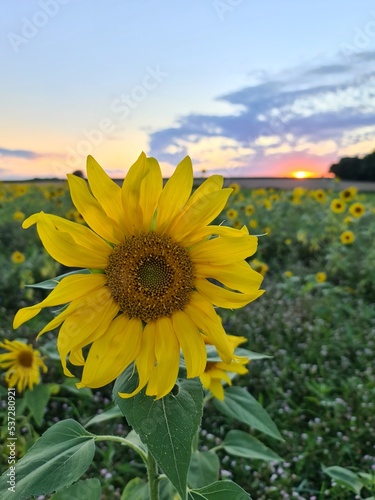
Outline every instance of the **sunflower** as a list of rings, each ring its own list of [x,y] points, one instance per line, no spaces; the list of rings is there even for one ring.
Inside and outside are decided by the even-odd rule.
[[[231,208],[227,210],[226,214],[228,218],[228,219],[233,220],[237,218],[238,216],[238,211],[235,209]]]
[[[186,157],[178,166],[164,187],[159,163],[142,153],[128,173],[121,187],[112,181],[92,157],[88,157],[87,168],[88,185],[84,179],[70,174],[68,178],[73,203],[89,227],[42,212],[31,216],[22,224],[25,229],[36,223],[38,233],[46,250],[55,260],[68,267],[89,268],[90,273],[73,274],[62,278],[47,298],[38,304],[21,309],[13,320],[15,329],[36,315],[44,308],[64,304],[69,305],[42,329],[39,335],[60,326],[57,344],[64,372],[68,376],[72,376],[67,363],[67,355],[71,364],[83,367],[82,378],[77,387],[101,387],[111,382],[133,363],[138,374],[138,387],[131,393],[120,393],[120,397],[131,397],[146,387],[146,395],[161,398],[172,390],[178,375],[181,349],[183,354],[188,378],[200,376],[205,370],[207,358],[204,338],[214,345],[225,363],[232,363],[234,349],[213,307],[240,308],[262,295],[261,285],[262,277],[244,261],[256,251],[257,238],[248,234],[245,226],[241,230],[217,225],[209,225],[222,211],[232,190],[223,186],[223,177],[216,175],[208,177],[192,195],[193,173],[190,159]]]
[[[345,211],[345,202],[342,201],[342,200],[335,198],[337,199],[333,199],[330,206],[331,210],[335,213],[341,213]]]
[[[355,239],[355,236],[353,232],[348,230],[346,231],[345,231],[340,235],[340,239],[343,244],[347,245],[353,243]]]
[[[216,398],[220,400],[224,400],[224,394],[223,383],[230,385],[232,385],[232,381],[227,372],[234,374],[240,374],[242,375],[248,373],[248,369],[244,365],[248,364],[250,360],[246,357],[240,356],[235,356],[231,363],[208,361],[204,372],[200,377],[203,387],[211,392],[214,396]],[[228,334],[228,336],[234,348],[248,340],[244,337],[236,337]]]
[[[317,201],[323,204],[326,199],[326,192],[322,189],[318,189],[312,192],[312,194],[313,198]]]
[[[13,220],[18,221],[24,220],[25,216],[23,212],[19,211],[15,211],[17,212],[14,212],[13,216]]]
[[[340,198],[346,201],[350,201],[354,198],[356,197],[358,191],[356,187],[352,186],[341,191],[339,195],[340,195]]]
[[[17,392],[23,392],[27,387],[31,390],[34,386],[40,382],[40,368],[45,374],[47,371],[47,367],[44,362],[38,351],[34,350],[32,346],[16,340],[11,341],[5,340],[0,344],[0,348],[7,350],[7,353],[0,354],[0,368],[7,370],[5,378],[9,388],[17,387]]]
[[[322,283],[326,281],[327,277],[325,272],[318,272],[316,275],[316,280],[318,283]]]
[[[362,216],[366,212],[366,208],[365,207],[362,203],[356,202],[357,203],[353,203],[349,208],[349,212],[353,217],[358,218]]]
[[[245,207],[245,214],[246,216],[250,216],[254,214],[255,213],[255,209],[253,205],[248,205],[246,206]]]
[[[22,253],[18,251],[14,251],[11,256],[11,259],[13,263],[18,264],[22,264],[25,260],[25,255]]]

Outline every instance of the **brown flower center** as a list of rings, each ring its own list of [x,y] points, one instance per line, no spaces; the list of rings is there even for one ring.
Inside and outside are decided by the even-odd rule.
[[[18,362],[21,366],[25,368],[29,368],[32,366],[33,362],[33,356],[32,352],[28,351],[21,351],[18,355]]]
[[[152,321],[164,316],[171,316],[176,310],[183,310],[188,303],[194,286],[194,268],[186,249],[175,242],[168,236],[151,232],[127,238],[124,243],[117,246],[109,257],[109,264],[105,271],[108,279],[107,283],[114,299],[119,305],[121,310],[130,318],[138,318],[146,322]]]

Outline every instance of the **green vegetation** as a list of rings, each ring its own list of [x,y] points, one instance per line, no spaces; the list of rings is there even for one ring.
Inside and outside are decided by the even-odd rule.
[[[241,310],[220,312],[227,333],[248,338],[247,349],[271,355],[271,359],[253,360],[249,366],[249,373],[236,379],[234,385],[246,388],[266,409],[284,437],[284,442],[263,435],[261,439],[285,461],[277,462],[230,456],[220,444],[230,430],[249,431],[249,427],[220,414],[213,399],[207,402],[199,443],[201,452],[218,446],[222,465],[221,478],[231,478],[258,500],[297,498],[313,500],[369,498],[375,495],[375,377],[373,360],[375,356],[374,315],[375,280],[375,212],[372,195],[359,194],[351,188],[341,192],[309,191],[299,188],[289,191],[262,190],[242,191],[235,185],[235,192],[219,222],[236,227],[246,225],[251,234],[260,234],[258,252],[250,264],[264,275],[264,296]],[[103,434],[113,432],[124,438],[130,430],[123,418],[101,419],[102,412],[110,407],[112,385],[97,390],[75,389],[74,380],[64,378],[56,351],[56,334],[51,331],[36,341],[36,335],[52,315],[46,311],[15,332],[11,326],[13,315],[19,308],[39,301],[47,291],[25,287],[66,272],[45,253],[33,228],[27,231],[21,229],[22,219],[39,210],[62,215],[78,222],[83,222],[72,206],[65,184],[49,186],[2,184],[0,188],[0,243],[1,247],[0,306],[0,326],[3,339],[25,339],[45,355],[49,371],[43,377],[43,383],[17,401],[18,459],[53,423],[73,417],[83,425],[96,416],[87,430]],[[117,443],[98,443],[95,462],[86,473],[85,479],[100,477],[104,498],[120,498],[125,483],[139,474],[142,466],[133,451],[125,451]],[[1,466],[6,467],[7,450],[3,447],[0,457]],[[5,425],[5,409],[4,405],[0,415],[0,422]],[[252,429],[252,436],[261,437],[257,430]],[[7,394],[4,382],[0,393]],[[7,426],[2,425],[2,437]]]

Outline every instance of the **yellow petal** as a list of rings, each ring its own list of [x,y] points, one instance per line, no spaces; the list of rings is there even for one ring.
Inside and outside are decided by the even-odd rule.
[[[105,285],[106,281],[106,276],[102,274],[88,274],[82,275],[78,274],[63,278],[52,291],[47,298],[37,304],[20,309],[17,313],[14,319],[13,326],[16,329],[24,323],[38,314],[42,308],[55,306],[67,303],[86,295],[88,293]]]
[[[196,230],[194,233],[189,236],[189,244],[191,245],[195,243],[206,239],[207,237],[212,236],[240,237],[242,237],[249,234],[247,229],[245,225],[241,230],[230,227],[225,226],[213,225],[208,225]]]
[[[210,343],[216,347],[222,359],[227,362],[230,363],[233,357],[234,348],[227,335],[216,312],[211,303],[198,293],[194,292],[191,296],[190,303],[186,306],[185,311],[198,327],[207,337]]]
[[[231,379],[229,377],[226,372],[218,368],[214,367],[209,370],[211,378],[211,379],[215,379],[224,381],[230,385],[232,385]]]
[[[182,241],[186,238],[186,245],[190,244],[189,235],[198,229],[208,224],[219,215],[223,209],[232,190],[228,188],[210,193],[197,199],[195,203],[191,205],[187,204],[175,221],[169,232],[177,241]]]
[[[223,400],[224,400],[225,395],[223,387],[221,381],[217,379],[213,379],[210,385],[209,390],[211,391],[215,398],[222,401]]]
[[[141,182],[139,202],[143,213],[141,230],[147,233],[150,229],[151,225],[158,202],[159,197],[162,191],[163,181],[159,164],[155,158],[150,157],[146,159],[147,169],[147,173]]]
[[[180,347],[170,319],[165,316],[156,321],[155,353],[157,364],[151,372],[149,381],[147,386],[146,395],[157,395],[156,399],[160,399],[169,393],[175,385],[178,374],[180,358]]]
[[[82,349],[75,349],[70,353],[69,358],[70,363],[76,366],[83,366],[85,363],[85,358],[84,360]]]
[[[142,325],[141,321],[135,318],[129,319],[122,313],[114,319],[105,334],[95,341],[92,345],[89,352],[83,372],[80,387],[89,387],[94,388],[104,386],[116,379],[135,359],[138,355],[141,347],[142,333]]]
[[[205,370],[207,359],[207,355],[205,345],[203,340],[196,325],[190,317],[184,311],[177,311],[172,316],[172,321],[174,330],[182,349],[186,365],[188,378],[192,378],[201,375]]]
[[[235,309],[246,305],[262,295],[265,290],[259,290],[255,292],[246,294],[238,293],[224,289],[209,282],[207,280],[197,279],[195,283],[196,289],[206,298],[215,305],[219,307]]]
[[[222,189],[224,178],[220,175],[212,175],[201,184],[194,192],[187,203],[187,208],[193,206],[199,199],[208,195],[209,194]]]
[[[157,224],[156,226],[158,231],[162,232],[168,228],[173,223],[174,219],[182,209],[184,207],[190,196],[193,184],[193,172],[191,160],[187,155],[177,166],[174,172],[166,184],[160,196],[158,204]]]
[[[231,266],[218,266],[207,264],[195,264],[195,276],[198,278],[212,278],[219,281],[228,287],[243,293],[251,293],[258,290],[263,278],[261,274],[253,270],[246,261],[242,261],[229,265]]]
[[[71,197],[76,208],[90,227],[100,236],[104,239],[113,243],[119,244],[125,239],[125,233],[117,222],[109,217],[107,215],[100,204],[89,191],[86,181],[72,174],[68,174],[68,179]]]
[[[125,218],[124,221],[125,227],[128,234],[138,234],[142,231],[143,221],[143,213],[142,208],[140,205],[140,196],[142,180],[146,177],[149,172],[150,163],[147,162],[147,156],[142,152],[141,154],[135,163],[130,168],[124,180],[122,188],[122,204]]]
[[[123,398],[129,398],[140,392],[145,386],[149,380],[152,371],[155,365],[156,358],[155,355],[155,344],[156,328],[155,321],[147,323],[143,330],[141,348],[135,362],[139,378],[138,387],[131,393],[119,393],[119,396]]]
[[[210,373],[206,371],[201,375],[200,376],[200,380],[204,388],[208,389],[211,383],[211,378],[209,374]]]
[[[112,321],[119,311],[119,307],[110,294],[109,290],[104,288],[99,291],[96,297],[92,294],[90,302],[84,303],[72,314],[66,318],[59,332],[57,345],[64,371],[69,376],[69,371],[66,366],[66,357],[69,352],[80,349],[93,342],[103,335],[108,329]]]
[[[99,269],[107,267],[108,263],[108,257],[112,249],[107,243],[88,228],[77,223],[71,222],[59,217],[41,212],[32,216],[25,221],[25,227],[29,227],[29,222],[33,223],[37,223],[37,230],[40,238],[47,252],[56,260],[62,264],[70,267],[95,268]]]
[[[90,188],[94,196],[98,201],[108,216],[119,223],[120,227],[124,227],[124,214],[122,206],[121,193],[121,188],[113,181],[110,178],[98,163],[94,159],[92,156],[88,156],[87,161],[87,172]]]
[[[254,236],[244,236],[241,238],[236,238],[222,237],[222,236],[199,243],[190,249],[190,256],[193,262],[223,266],[243,260],[252,255],[256,252],[258,239]]]

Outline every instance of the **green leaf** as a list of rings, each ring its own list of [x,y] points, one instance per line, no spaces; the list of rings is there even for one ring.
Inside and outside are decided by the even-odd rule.
[[[266,411],[254,397],[241,387],[229,387],[225,389],[225,397],[223,401],[220,401],[214,398],[214,404],[218,411],[219,411],[225,415],[244,423],[265,434],[279,440],[284,441],[276,426]]]
[[[96,478],[90,478],[92,479],[81,480],[74,484],[70,486],[64,488],[59,491],[52,496],[51,500],[101,500],[101,486],[100,481]]]
[[[117,405],[116,405],[111,408],[97,415],[96,415],[87,422],[84,427],[86,428],[92,425],[96,424],[100,424],[103,422],[116,418],[120,417],[123,418],[123,415],[121,411]]]
[[[77,481],[90,465],[93,459],[95,451],[94,436],[86,431],[80,424],[70,418],[54,425],[43,434],[26,454],[16,465],[16,492],[9,491],[7,482],[9,470],[0,477],[0,491],[5,492],[1,500],[18,500],[30,498],[34,495],[42,495],[51,493]]]
[[[342,485],[346,486],[353,491],[358,495],[360,495],[360,492],[363,486],[363,482],[360,479],[357,474],[345,468],[339,466],[335,466],[327,467],[322,466],[323,472],[328,475],[334,480],[338,483],[342,484]]]
[[[123,491],[121,496],[121,500],[149,500],[149,488],[148,483],[137,477],[129,481],[126,485]]]
[[[237,456],[248,458],[270,461],[282,461],[282,458],[280,457],[274,452],[257,439],[243,431],[236,430],[232,430],[228,432],[220,446],[224,448],[227,453]]]
[[[208,451],[206,452],[195,451],[192,455],[188,475],[188,483],[190,488],[200,488],[208,485],[218,480],[219,476],[220,463],[216,454]]]
[[[41,426],[46,407],[51,395],[56,387],[56,384],[39,384],[34,386],[32,390],[27,390],[24,395],[25,401],[37,426]]]
[[[61,280],[66,277],[71,275],[78,274],[91,274],[91,271],[88,269],[80,269],[78,270],[69,272],[45,281],[37,283],[35,284],[27,285],[25,286],[33,288],[50,289],[54,289]]]
[[[117,379],[114,388],[114,398],[128,422],[133,428],[147,447],[159,466],[175,487],[184,500],[186,496],[186,486],[193,439],[199,427],[202,415],[203,403],[203,393],[201,384],[198,378],[180,381],[179,390],[176,395],[171,393],[159,400],[146,396],[144,390],[130,399],[123,399],[118,396],[118,392],[128,393],[133,391],[138,381],[136,376],[130,377],[132,370],[128,369]]]
[[[271,359],[273,357],[268,355],[252,351],[242,348],[235,348],[235,355],[247,357],[251,360],[267,359]],[[208,361],[213,362],[222,362],[221,356],[220,358],[215,347],[207,344],[206,348]]]
[[[191,490],[188,495],[188,500],[251,500],[250,495],[243,490],[240,486],[233,482],[228,480],[224,480],[222,481],[218,481],[208,486],[195,490]]]

